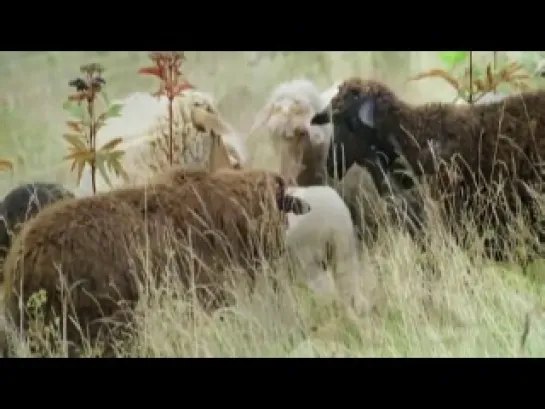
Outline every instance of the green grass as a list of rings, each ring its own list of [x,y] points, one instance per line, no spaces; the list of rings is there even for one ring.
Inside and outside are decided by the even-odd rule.
[[[393,230],[362,259],[363,290],[373,308],[361,317],[351,317],[325,294],[315,294],[289,284],[277,299],[264,284],[252,299],[241,295],[236,306],[224,314],[224,320],[203,314],[191,319],[187,317],[185,303],[176,296],[177,288],[169,288],[154,293],[142,302],[137,336],[131,348],[123,354],[146,356],[426,356],[442,357],[463,356],[545,356],[545,322],[542,318],[544,263],[533,264],[529,276],[522,275],[519,267],[483,264],[477,251],[468,253],[452,245],[442,226],[435,226],[432,233],[434,246],[424,254],[402,234]],[[53,180],[73,186],[73,178],[61,163],[66,147],[62,138],[65,116],[61,106],[69,92],[68,81],[78,75],[81,63],[98,62],[105,66],[106,90],[111,98],[122,97],[133,91],[154,91],[155,80],[137,74],[138,68],[148,63],[146,52],[0,52],[0,96],[0,157],[15,160],[15,174],[0,173],[0,193],[4,193],[18,183],[27,180]],[[379,78],[387,82],[404,97],[415,102],[430,100],[452,101],[452,91],[438,79],[406,84],[405,79],[412,74],[435,66],[438,62],[432,53],[320,53],[226,53],[187,52],[186,74],[193,85],[215,94],[221,111],[236,128],[246,131],[271,90],[279,82],[306,75],[324,89],[336,80],[355,75]],[[253,167],[275,168],[278,164],[265,139],[257,137],[248,142],[254,155]],[[521,339],[527,315],[531,323],[526,345],[521,349]],[[430,280],[426,274],[431,264],[442,273],[439,279]],[[533,54],[523,57],[532,62],[540,56]],[[22,344],[18,354],[28,355]],[[484,53],[479,57],[486,61],[490,53]]]

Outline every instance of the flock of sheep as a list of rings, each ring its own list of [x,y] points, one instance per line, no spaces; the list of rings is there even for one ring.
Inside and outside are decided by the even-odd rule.
[[[506,239],[505,218],[475,199],[485,186],[494,185],[505,193],[508,211],[523,210],[539,238],[539,221],[534,204],[541,185],[540,153],[545,153],[545,92],[537,91],[491,99],[477,105],[434,103],[413,106],[402,100],[383,83],[351,77],[322,92],[311,81],[299,79],[280,84],[271,94],[246,137],[224,119],[209,94],[193,89],[186,90],[174,100],[176,165],[168,168],[160,136],[166,125],[167,97],[156,98],[144,93],[134,93],[120,102],[124,105],[122,117],[112,119],[97,133],[98,146],[122,134],[125,153],[122,161],[131,181],[113,177],[112,187],[98,177],[96,195],[92,194],[89,168],[74,193],[56,184],[34,183],[13,188],[0,205],[5,228],[0,228],[0,253],[6,323],[25,335],[30,319],[26,309],[29,298],[38,291],[46,290],[45,317],[47,323],[59,316],[71,347],[70,354],[77,355],[84,340],[115,339],[114,322],[126,322],[141,295],[143,283],[157,285],[170,268],[187,288],[193,288],[196,299],[209,312],[231,301],[223,286],[234,275],[253,284],[261,266],[287,255],[314,279],[332,267],[339,297],[358,314],[369,308],[360,288],[360,240],[372,240],[375,222],[361,203],[369,193],[364,189],[343,190],[338,181],[353,169],[367,170],[380,196],[406,198],[424,178],[429,179],[433,196],[456,221],[464,210],[476,210],[482,225],[492,221],[499,237]],[[265,130],[281,164],[278,172],[259,170],[253,163],[245,142],[258,129]],[[417,228],[410,231],[416,236],[426,223],[422,201],[415,199],[405,211]],[[446,164],[457,162],[460,171],[454,178]],[[9,350],[7,341],[2,349]]]

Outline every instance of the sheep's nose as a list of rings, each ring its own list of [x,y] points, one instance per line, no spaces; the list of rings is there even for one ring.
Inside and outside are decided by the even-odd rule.
[[[308,135],[308,129],[302,126],[298,126],[294,128],[294,135],[297,137],[303,137],[307,135]]]

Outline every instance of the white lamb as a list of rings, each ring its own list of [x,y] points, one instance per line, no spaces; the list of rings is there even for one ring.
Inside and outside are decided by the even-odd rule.
[[[359,313],[365,310],[367,303],[361,292],[359,256],[355,231],[349,211],[343,200],[333,188],[326,186],[311,186],[309,187],[288,187],[287,193],[301,199],[310,205],[310,212],[302,215],[288,214],[288,229],[286,233],[286,243],[289,253],[299,265],[307,274],[305,278],[310,287],[316,287],[311,285],[321,280],[326,272],[324,268],[324,263],[330,264],[333,270],[333,281],[341,298],[346,301]]]
[[[96,144],[97,148],[120,136],[125,140],[115,149],[121,149],[126,152],[123,158],[123,166],[129,176],[129,183],[140,183],[156,172],[168,166],[167,156],[168,144],[164,135],[168,135],[168,99],[164,96],[157,98],[143,92],[134,92],[124,99],[115,102],[123,105],[120,117],[112,118],[98,131]],[[191,89],[185,91],[173,101],[174,164],[206,164],[210,152],[211,132],[220,135],[229,156],[229,161],[233,167],[243,166],[248,160],[249,156],[243,139],[220,115],[216,108],[213,98],[207,93]],[[77,192],[78,196],[84,196],[92,193],[90,168],[86,166]],[[110,189],[105,180],[97,173],[97,191],[106,191]],[[109,173],[112,186],[119,186],[126,183],[121,177]]]

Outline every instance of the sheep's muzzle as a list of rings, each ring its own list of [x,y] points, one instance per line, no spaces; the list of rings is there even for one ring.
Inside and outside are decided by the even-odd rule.
[[[294,196],[288,195],[284,195],[284,197],[279,201],[278,205],[280,210],[287,213],[291,212],[297,215],[303,215],[310,212],[311,208],[310,204],[303,200]]]
[[[287,213],[292,212],[296,214],[300,215],[308,213],[311,209],[310,204],[303,200],[297,197],[287,194],[286,193],[286,184],[285,180],[281,177],[277,177],[275,189],[276,189],[276,198],[278,209],[283,212]]]

